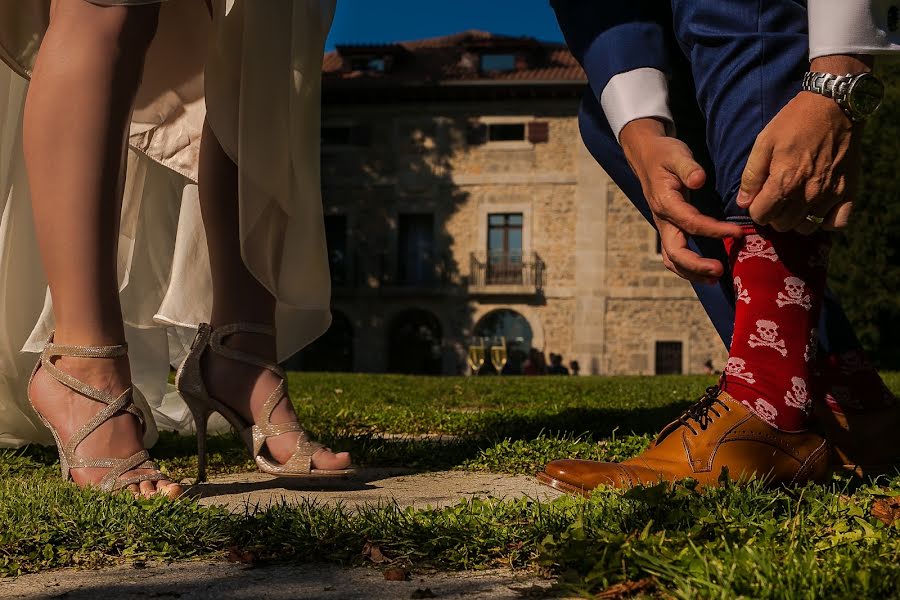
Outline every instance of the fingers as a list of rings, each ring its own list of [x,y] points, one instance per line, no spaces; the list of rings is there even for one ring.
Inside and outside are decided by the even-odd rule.
[[[657,219],[668,222],[680,230],[690,235],[719,239],[728,237],[733,238],[740,238],[742,234],[741,227],[736,224],[718,220],[712,217],[703,214],[695,207],[686,201],[680,194],[672,193],[653,211]]]
[[[736,202],[739,207],[746,208],[755,202],[755,198],[763,189],[768,178],[773,152],[773,145],[764,137],[760,135],[755,142],[742,175],[740,187]]]
[[[848,224],[852,213],[853,205],[853,201],[843,201],[831,209],[821,226],[824,230],[838,230],[846,228]]]
[[[667,269],[689,281],[711,284],[715,283],[724,273],[724,267],[718,260],[703,258],[688,247],[686,235],[670,224],[661,224],[660,235],[663,248],[663,261]]]

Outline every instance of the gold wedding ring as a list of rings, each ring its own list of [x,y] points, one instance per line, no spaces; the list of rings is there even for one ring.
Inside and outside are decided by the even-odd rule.
[[[824,221],[824,217],[821,217],[810,214],[809,214],[804,218],[808,221],[817,225],[821,225]]]

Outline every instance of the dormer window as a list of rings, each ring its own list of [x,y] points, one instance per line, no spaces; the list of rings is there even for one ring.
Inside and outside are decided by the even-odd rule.
[[[517,66],[517,59],[516,55],[507,53],[501,54],[495,54],[482,54],[480,58],[480,70],[483,72],[502,72],[515,71]]]
[[[386,62],[383,57],[371,56],[353,56],[350,60],[350,71],[366,71],[383,73],[386,69]]]

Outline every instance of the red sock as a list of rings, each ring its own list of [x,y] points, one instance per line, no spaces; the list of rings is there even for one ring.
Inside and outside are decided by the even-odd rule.
[[[818,361],[824,392],[824,401],[831,411],[844,414],[881,410],[897,404],[897,398],[887,387],[874,367],[868,360],[863,349],[857,349],[846,352],[827,354]]]
[[[761,418],[781,431],[800,431],[806,429],[814,391],[812,369],[817,341],[815,331],[824,292],[828,245],[826,235],[803,236],[795,233],[779,233],[767,227],[744,226],[745,238],[738,240],[725,240],[733,275],[736,298],[735,323],[730,355],[723,377],[726,391],[737,400],[748,406]]]

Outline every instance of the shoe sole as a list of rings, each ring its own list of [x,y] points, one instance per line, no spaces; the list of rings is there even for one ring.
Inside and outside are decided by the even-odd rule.
[[[591,490],[587,490],[582,487],[578,487],[560,480],[554,478],[545,472],[536,473],[536,479],[542,484],[563,492],[567,494],[585,497],[589,497],[591,494]]]

